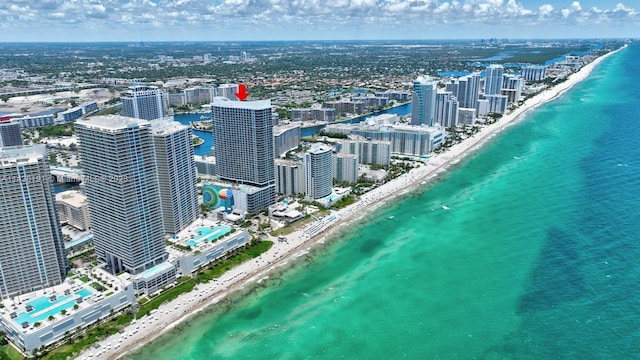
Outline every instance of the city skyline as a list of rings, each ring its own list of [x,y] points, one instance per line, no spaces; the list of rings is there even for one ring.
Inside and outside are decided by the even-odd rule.
[[[338,40],[433,39],[448,39],[513,38],[619,38],[640,36],[640,7],[631,1],[606,0],[602,1],[590,0],[577,1],[557,0],[536,1],[530,0],[464,0],[454,1],[432,0],[343,0],[326,3],[319,1],[270,0],[257,2],[252,0],[225,0],[212,2],[203,0],[147,0],[141,1],[119,0],[81,0],[70,2],[59,0],[11,0],[0,5],[0,42],[149,41]]]

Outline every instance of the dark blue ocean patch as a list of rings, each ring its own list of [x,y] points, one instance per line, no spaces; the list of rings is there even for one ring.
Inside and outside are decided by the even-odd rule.
[[[580,269],[580,261],[577,249],[578,245],[574,239],[557,228],[551,228],[547,234],[547,239],[531,277],[530,287],[520,299],[518,313],[527,313],[550,309],[563,303],[577,299],[584,293],[585,281]]]

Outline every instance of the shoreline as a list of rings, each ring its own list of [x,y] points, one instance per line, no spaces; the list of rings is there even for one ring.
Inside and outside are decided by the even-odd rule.
[[[430,157],[427,163],[418,167],[403,175],[384,184],[360,197],[359,201],[340,210],[332,212],[324,218],[286,236],[286,242],[276,241],[269,251],[228,271],[218,279],[205,284],[198,284],[195,291],[183,294],[173,301],[164,304],[151,314],[135,321],[125,328],[123,333],[113,335],[97,343],[101,346],[97,348],[92,347],[83,351],[77,358],[109,359],[121,358],[145,345],[214,305],[222,302],[238,291],[261,284],[263,280],[274,273],[287,268],[298,258],[341,232],[344,228],[397,198],[408,194],[423,186],[435,177],[478,149],[499,132],[522,119],[527,112],[560,96],[572,87],[588,77],[594,68],[606,58],[625,48],[625,46],[597,58],[581,68],[578,72],[571,74],[567,80],[528,99],[519,107],[501,118],[495,123],[485,126],[476,134],[453,146],[444,152]]]

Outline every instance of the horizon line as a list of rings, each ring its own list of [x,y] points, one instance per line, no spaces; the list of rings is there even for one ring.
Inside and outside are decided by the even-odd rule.
[[[611,40],[636,41],[640,39],[635,37],[609,37],[555,38],[551,37],[547,38],[530,38],[526,37],[520,38],[510,38],[484,37],[482,38],[449,38],[419,39],[417,38],[411,39],[318,39],[258,40],[106,40],[84,41],[6,41],[0,40],[0,44],[76,44],[99,43],[162,43],[235,43],[239,42],[248,43],[252,42],[256,43],[277,42],[379,42],[410,41],[426,42],[433,41],[485,41],[489,40],[510,41],[554,41],[569,41],[592,40]]]

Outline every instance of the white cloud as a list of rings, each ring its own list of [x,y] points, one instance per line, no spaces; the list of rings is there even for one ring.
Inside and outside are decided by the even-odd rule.
[[[540,16],[544,16],[548,15],[552,13],[554,9],[552,5],[548,4],[544,4],[539,7],[539,11],[538,12]]]
[[[491,27],[527,24],[533,26],[572,26],[576,24],[588,24],[592,26],[616,24],[628,24],[640,28],[640,13],[636,9],[620,3],[612,8],[583,7],[579,1],[572,1],[569,6],[556,5],[561,1],[549,1],[536,8],[523,6],[518,0],[153,0],[5,0],[0,2],[0,22],[6,28],[0,35],[0,41],[12,40],[5,30],[15,28],[17,32],[25,29],[54,28],[62,21],[74,20],[76,30],[99,29],[107,30],[120,27],[135,30],[137,24],[147,32],[150,24],[160,30],[167,27],[167,33],[178,29],[187,33],[189,29],[181,28],[187,22],[194,33],[208,31],[215,28],[217,33],[234,28],[249,28],[295,35],[297,31],[307,30],[321,32],[333,29],[357,29],[367,25],[371,32],[383,27],[387,31],[401,28],[405,32],[415,31],[422,34],[439,25],[455,24]]]

